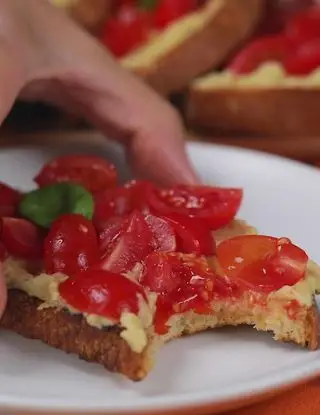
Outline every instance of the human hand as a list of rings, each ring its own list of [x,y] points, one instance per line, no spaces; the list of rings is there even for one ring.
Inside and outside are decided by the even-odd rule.
[[[0,123],[6,117],[17,97],[24,99],[46,101],[80,114],[90,121],[107,136],[114,137],[127,146],[129,157],[136,172],[145,175],[159,183],[170,184],[182,182],[189,184],[195,183],[197,179],[185,152],[184,133],[179,117],[171,107],[140,81],[120,67],[97,42],[74,24],[68,17],[44,0],[0,0]],[[4,281],[0,277],[0,316],[4,310],[6,299],[6,291]]]
[[[102,46],[73,23],[68,17],[44,0],[0,0],[0,58],[2,63],[0,70],[0,92],[2,99],[0,110],[0,123],[7,114],[17,96],[23,99],[44,101],[49,102],[82,115],[106,135],[118,139],[127,146],[129,158],[136,172],[160,183],[171,184],[180,182],[193,183],[197,180],[185,152],[184,131],[178,116],[172,107],[140,81],[117,64]]]

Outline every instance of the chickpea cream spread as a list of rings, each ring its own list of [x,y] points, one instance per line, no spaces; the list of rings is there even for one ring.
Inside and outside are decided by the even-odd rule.
[[[116,322],[105,317],[93,314],[82,313],[65,303],[59,294],[58,286],[61,282],[65,281],[68,277],[62,274],[49,275],[44,273],[34,276],[27,272],[22,262],[8,258],[4,264],[4,274],[8,289],[17,289],[26,293],[30,296],[35,297],[44,302],[40,304],[39,309],[50,308],[66,309],[72,314],[82,314],[88,324],[99,329],[112,326],[119,324],[123,329],[120,335],[129,345],[134,352],[139,353],[143,351],[147,344],[148,339],[147,334],[148,329],[152,323],[153,315],[152,308],[140,297],[139,302],[140,310],[138,315],[128,312],[123,312],[120,319],[120,322]]]

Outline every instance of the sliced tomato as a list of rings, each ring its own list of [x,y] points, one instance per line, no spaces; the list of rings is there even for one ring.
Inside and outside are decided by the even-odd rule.
[[[46,164],[37,175],[34,180],[40,187],[60,182],[73,182],[82,185],[90,192],[95,193],[111,187],[115,186],[117,178],[115,167],[107,161],[99,157],[93,156],[73,155],[71,156],[62,156],[55,159]]]
[[[134,211],[128,219],[124,223],[120,233],[116,240],[112,242],[112,250],[106,253],[99,265],[98,264],[99,269],[102,269],[117,273],[123,273],[132,270],[134,266],[145,258],[151,250],[152,233],[143,216],[139,211]]]
[[[215,244],[212,232],[203,220],[191,217],[184,216],[177,214],[170,214],[165,217],[166,220],[170,222],[176,232],[177,246],[176,251],[183,253],[192,253],[200,255],[211,256],[215,253]]]
[[[198,0],[174,0],[176,1],[168,0],[159,0],[158,5],[155,10],[154,15],[154,19],[155,25],[159,30],[164,28],[174,21],[196,10],[198,5]]]
[[[81,215],[75,214],[66,214],[58,218],[53,224],[45,240],[44,249],[44,263],[45,271],[49,274],[60,272],[70,276],[86,270],[90,266],[98,262],[99,258],[99,251],[97,235],[91,221]]]
[[[304,43],[313,39],[319,39],[320,35],[320,6],[315,6],[317,7],[312,7],[292,17],[287,23],[285,29],[285,33],[288,38],[293,42],[298,45],[302,45]]]
[[[162,218],[149,214],[145,218],[145,219],[152,233],[151,247],[153,251],[166,252],[171,252],[176,250],[176,239],[175,232],[172,225],[166,219]]]
[[[319,38],[311,40],[302,45],[292,52],[283,63],[283,65],[287,73],[294,75],[308,75],[320,66],[320,36]]]
[[[4,216],[11,217],[16,215],[18,210],[18,206],[21,200],[22,196],[20,192],[7,185],[4,183],[0,182],[0,217]]]
[[[305,252],[293,244],[286,238],[279,239],[267,236],[255,235],[248,235],[246,236],[239,236],[222,242],[217,248],[217,257],[222,268],[225,272],[227,276],[243,282],[252,289],[270,292],[278,289],[285,285],[293,285],[303,278],[305,274],[308,258]]]
[[[151,29],[151,15],[145,10],[141,10],[129,2],[127,4],[123,4],[117,9],[116,14],[107,21],[101,33],[100,38],[101,42],[117,57],[122,57],[136,48],[148,40]]]
[[[232,60],[228,66],[228,69],[233,72],[239,74],[243,74],[252,72],[258,68],[262,64],[268,61],[276,61],[282,63],[291,52],[292,48],[291,42],[283,35],[275,35],[271,36],[265,36],[254,40],[239,52]]]
[[[157,309],[155,317],[155,326],[157,333],[162,334],[168,332],[167,321],[172,315],[181,313],[192,310],[198,313],[210,312],[210,305],[212,300],[217,297],[221,297],[230,296],[233,288],[226,280],[213,273],[204,257],[196,257],[192,255],[184,255],[176,253],[151,253],[145,260],[145,269],[140,281],[143,286],[158,294],[157,301]]]
[[[238,212],[242,199],[242,189],[236,189],[220,188],[201,186],[177,186],[179,187],[168,189],[155,189],[148,193],[148,198],[150,210],[155,214],[161,216],[169,216],[175,214],[192,217],[203,220],[211,230],[216,230],[230,223]]]
[[[68,279],[59,285],[59,292],[61,296],[67,304],[82,312],[105,317],[114,320],[119,321],[122,313],[127,311],[138,315],[139,309],[139,295],[145,298],[145,293],[142,287],[123,276],[118,274],[114,274],[105,270],[95,270],[89,269]]]
[[[114,217],[109,219],[105,224],[104,228],[100,231],[99,236],[99,243],[100,251],[104,256],[110,254],[114,248],[121,234],[124,230],[128,221],[126,218],[120,217]]]
[[[17,218],[3,217],[1,220],[1,240],[8,254],[18,258],[29,259],[38,259],[41,257],[43,250],[43,236],[40,230],[33,224],[25,219]]]
[[[94,197],[95,201],[95,210],[93,218],[93,221],[96,227],[99,232],[103,231],[107,223],[111,218],[116,216],[119,217],[125,216],[131,213],[135,210],[146,211],[147,209],[146,197],[149,190],[148,189],[152,187],[151,183],[140,181],[132,181],[121,187],[117,187],[113,189],[108,189],[102,192],[97,193]]]

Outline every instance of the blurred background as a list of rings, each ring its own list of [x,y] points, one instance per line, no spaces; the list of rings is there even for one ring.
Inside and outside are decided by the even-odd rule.
[[[178,108],[188,128],[188,139],[222,143],[261,150],[316,164],[320,162],[320,76],[317,71],[320,64],[320,2],[314,0],[117,0],[50,0],[55,6],[60,8],[94,37],[118,59],[120,63],[139,75],[160,94]],[[25,142],[24,133],[32,141],[34,136],[38,140],[49,133],[50,138],[60,137],[64,141],[76,131],[89,137],[93,129],[81,118],[39,103],[31,104],[17,102],[0,131],[3,143]],[[191,53],[192,42],[185,42],[173,60],[162,57],[160,52],[168,47],[164,42],[175,44],[173,27],[180,25],[190,39],[193,35],[193,16],[208,26],[206,36],[198,36],[197,47],[205,51],[202,59]],[[159,47],[159,55],[150,75],[141,75],[139,60],[144,59],[153,41],[153,49]],[[188,61],[192,65],[196,60],[199,65],[186,75],[183,68]],[[219,3],[225,14],[220,18],[215,4]]]

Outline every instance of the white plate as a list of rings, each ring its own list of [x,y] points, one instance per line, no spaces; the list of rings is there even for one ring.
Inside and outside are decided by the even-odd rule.
[[[198,408],[196,414],[209,407],[216,410],[219,405],[233,405],[234,400],[284,386],[320,373],[320,351],[312,352],[273,341],[268,334],[260,334],[248,328],[218,330],[175,341],[165,347],[159,355],[157,367],[144,382],[134,383],[107,372],[100,366],[84,362],[46,346],[37,341],[29,341],[12,334],[0,333],[0,409],[29,409],[33,413],[38,410],[71,411],[78,413],[99,412],[111,414],[135,412],[142,415],[146,411],[166,413],[179,408],[185,415],[191,407]],[[192,159],[205,182],[228,186],[242,186],[245,190],[245,198],[240,214],[263,232],[278,236],[287,236],[307,250],[314,259],[320,262],[319,236],[320,188],[320,173],[312,168],[276,157],[255,152],[210,145],[192,144],[189,148]],[[28,189],[32,185],[31,178],[44,162],[54,155],[54,151],[36,150],[5,150],[0,153],[0,180]],[[119,159],[119,152],[116,147],[90,149]],[[78,149],[63,149],[69,152],[82,150]]]

